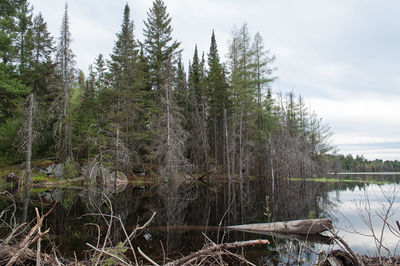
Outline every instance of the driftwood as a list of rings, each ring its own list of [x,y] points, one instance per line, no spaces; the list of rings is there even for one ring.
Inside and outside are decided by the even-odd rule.
[[[230,226],[226,227],[230,230],[234,230],[243,231],[254,233],[260,233],[271,232],[285,234],[295,234],[310,235],[314,235],[318,234],[322,232],[333,228],[331,219],[308,219],[306,220],[298,220],[282,222],[268,223],[249,224],[241,225]]]
[[[310,235],[302,234],[283,233],[271,232],[265,232],[267,231],[260,232],[248,231],[248,233],[252,233],[270,236],[275,237],[280,239],[293,240],[302,241],[306,241],[314,243],[329,245],[333,243],[333,239],[331,237],[320,234],[308,234]],[[245,231],[243,230],[243,232],[247,232]]]

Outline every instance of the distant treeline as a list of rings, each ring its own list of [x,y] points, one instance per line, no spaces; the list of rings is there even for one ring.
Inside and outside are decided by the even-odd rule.
[[[173,39],[171,21],[165,3],[161,0],[155,0],[144,23],[144,40],[137,40],[134,34],[134,24],[130,17],[130,8],[126,4],[123,14],[121,29],[117,34],[113,51],[108,59],[99,53],[87,75],[75,68],[75,57],[71,47],[71,37],[67,5],[61,23],[60,34],[55,41],[48,31],[46,23],[40,13],[33,17],[33,9],[27,0],[2,0],[0,11],[0,158],[4,161],[21,162],[26,161],[29,168],[31,158],[55,158],[72,166],[104,167],[129,174],[140,171],[157,173],[166,178],[182,173],[216,172],[230,177],[265,176],[307,176],[327,171],[329,164],[327,153],[331,148],[328,144],[330,130],[314,113],[307,109],[303,99],[293,93],[272,94],[271,85],[275,79],[273,63],[275,59],[264,46],[263,37],[258,33],[251,37],[247,25],[232,29],[227,62],[221,62],[214,31],[211,35],[210,49],[207,54],[199,53],[196,47],[187,72],[181,59],[181,43]]]
[[[400,172],[400,161],[396,160],[393,161],[389,160],[382,160],[378,159],[374,160],[368,160],[361,155],[357,155],[354,157],[350,154],[348,155],[341,155],[331,156],[330,161],[332,162],[331,166],[333,171],[338,172],[344,171],[347,172]]]

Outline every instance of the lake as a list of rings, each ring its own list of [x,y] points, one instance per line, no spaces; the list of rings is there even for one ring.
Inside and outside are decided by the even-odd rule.
[[[336,245],[298,239],[282,239],[269,236],[223,230],[224,226],[241,224],[314,218],[331,218],[339,235],[357,252],[370,255],[376,255],[376,246],[373,238],[366,236],[371,234],[368,223],[369,221],[379,239],[383,223],[378,215],[384,215],[389,201],[392,201],[389,224],[395,226],[395,221],[400,219],[399,212],[400,202],[398,193],[400,176],[396,175],[348,175],[341,175],[320,179],[279,179],[274,181],[262,179],[255,179],[239,181],[213,177],[208,180],[185,182],[172,181],[166,184],[156,180],[141,182],[118,188],[119,193],[104,192],[112,203],[113,214],[119,216],[129,232],[138,224],[142,225],[150,218],[153,212],[158,212],[150,227],[135,239],[134,245],[139,247],[159,263],[163,261],[163,249],[168,258],[178,258],[193,251],[200,250],[206,240],[205,235],[215,242],[228,242],[264,238],[271,240],[271,245],[246,248],[244,252],[246,258],[256,264],[276,265],[296,262],[300,258],[305,265],[313,263],[316,259],[315,251],[336,249]],[[64,257],[74,257],[74,251],[79,258],[85,258],[86,243],[95,243],[97,238],[97,229],[87,223],[103,224],[102,216],[85,214],[111,213],[105,196],[95,188],[41,189],[35,188],[31,190],[27,214],[30,220],[35,217],[34,206],[44,212],[49,209],[55,201],[60,201],[53,213],[46,218],[44,227],[51,228],[52,242]],[[383,239],[384,245],[394,256],[400,238],[385,229]],[[23,196],[16,194],[17,216],[18,221],[23,221]],[[114,227],[110,238],[117,243],[123,236],[123,229],[119,226]],[[0,209],[5,210],[11,203],[9,199],[2,197],[0,201]],[[3,219],[9,219],[10,211],[3,215]],[[52,248],[48,243],[47,250]]]

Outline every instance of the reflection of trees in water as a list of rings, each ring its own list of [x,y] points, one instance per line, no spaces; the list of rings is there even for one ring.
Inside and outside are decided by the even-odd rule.
[[[177,246],[183,246],[185,242],[185,230],[183,230],[178,234],[170,232],[170,226],[176,226],[187,225],[189,220],[191,219],[189,208],[190,203],[198,199],[199,195],[198,190],[196,185],[188,185],[178,181],[179,180],[170,180],[170,182],[160,185],[157,189],[158,200],[156,201],[158,208],[157,222],[166,226],[165,245],[167,252],[173,249]],[[174,244],[171,246],[171,242]]]
[[[285,240],[287,241],[274,242],[274,248],[272,252],[273,256],[262,256],[263,265],[302,265],[303,263],[306,265],[310,264],[314,264],[317,258],[316,254],[310,250],[315,250],[315,245],[312,243],[304,241],[292,240]]]
[[[303,180],[301,181],[290,182],[283,180],[278,180],[274,193],[270,196],[272,207],[272,221],[283,221],[290,220],[311,218],[311,216],[315,218],[323,217],[327,214],[321,207],[320,203],[326,204],[327,195],[326,184],[322,183],[307,182]]]
[[[196,231],[184,227],[179,230],[172,230],[172,226],[208,226],[207,235],[215,241],[218,239],[215,228],[224,216],[223,226],[248,223],[266,222],[268,218],[264,215],[265,209],[265,196],[269,196],[272,214],[271,220],[276,221],[303,219],[311,215],[315,217],[321,216],[326,217],[330,211],[340,199],[334,196],[328,199],[328,192],[365,188],[367,184],[357,182],[351,183],[344,182],[322,183],[307,181],[288,181],[284,179],[276,179],[273,188],[270,180],[263,179],[253,180],[231,180],[217,181],[210,178],[212,182],[206,185],[199,182],[188,184],[172,180],[168,183],[157,185],[147,185],[140,188],[128,187],[124,192],[108,195],[112,202],[114,215],[120,216],[126,228],[130,232],[138,224],[143,224],[151,215],[153,211],[157,211],[157,215],[151,226],[166,226],[165,230],[157,229],[148,231],[152,236],[151,241],[146,241],[143,236],[139,236],[135,243],[149,254],[161,254],[160,239],[167,250],[185,253],[201,248],[204,243],[203,228]],[[99,213],[99,207],[101,212],[109,214],[109,210],[105,203],[103,194],[92,188],[80,191],[55,189],[54,191],[39,194],[30,192],[32,200],[27,210],[23,208],[27,201],[21,194],[21,201],[17,202],[19,213],[18,217],[22,218],[23,212],[27,212],[28,220],[35,217],[33,207],[38,206],[41,212],[45,212],[52,204],[53,200],[60,200],[60,204],[46,220],[46,225],[51,228],[57,244],[62,243],[61,249],[64,254],[73,255],[73,249],[77,250],[78,255],[85,247],[86,242],[94,243],[98,237],[96,228],[82,225],[90,221],[105,226],[100,216],[86,216],[81,219],[76,219],[86,213]],[[250,235],[240,232],[226,232],[225,241],[245,240]],[[112,240],[116,243],[123,238],[123,230],[118,224],[112,230]],[[278,241],[278,245],[285,245],[288,241]],[[274,246],[270,246],[261,252],[265,253]]]

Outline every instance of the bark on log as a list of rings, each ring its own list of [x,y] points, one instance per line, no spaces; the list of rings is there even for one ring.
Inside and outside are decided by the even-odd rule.
[[[268,223],[248,224],[242,225],[228,226],[228,230],[234,230],[250,232],[254,233],[258,233],[273,232],[287,234],[294,234],[315,235],[332,228],[332,221],[329,219],[308,219],[306,220],[298,220],[282,222]]]

